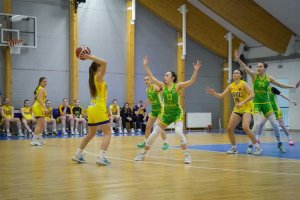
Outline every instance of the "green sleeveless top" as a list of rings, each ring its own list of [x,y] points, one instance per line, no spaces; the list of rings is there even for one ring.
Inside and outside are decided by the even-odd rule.
[[[155,111],[160,110],[162,108],[162,104],[161,99],[160,92],[155,91],[154,88],[154,84],[150,84],[152,85],[146,90],[147,97],[150,101],[152,106],[152,110]]]
[[[167,86],[164,87],[163,92],[164,110],[163,114],[171,115],[175,114],[180,113],[182,112],[181,105],[180,107],[179,101],[180,99],[179,94],[176,90],[175,84],[173,84],[172,88],[169,92],[169,90]]]
[[[268,93],[268,89],[270,82],[270,80],[268,76],[266,74],[262,79],[257,75],[253,82],[253,84],[254,92],[255,96],[253,100],[253,103],[259,104],[266,103],[270,102]]]

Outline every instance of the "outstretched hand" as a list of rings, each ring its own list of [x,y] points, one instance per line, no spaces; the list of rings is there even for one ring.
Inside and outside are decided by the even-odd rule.
[[[295,101],[291,101],[292,104],[294,104],[294,106],[297,106],[297,103]]]
[[[202,66],[201,60],[200,62],[198,59],[196,63],[193,63],[194,70],[199,70]]]
[[[212,95],[215,93],[215,90],[211,88],[206,88],[206,93]]]
[[[90,59],[91,55],[87,53],[83,52],[81,56],[80,54],[80,59],[81,59],[85,60]]]
[[[237,49],[234,51],[234,58],[236,62],[240,57],[240,56]]]
[[[143,60],[143,62],[144,66],[149,64],[149,57],[147,56],[145,56]]]

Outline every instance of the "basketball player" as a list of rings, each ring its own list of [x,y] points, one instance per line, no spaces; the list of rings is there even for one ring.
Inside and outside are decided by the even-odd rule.
[[[108,161],[105,157],[106,152],[110,142],[112,133],[111,130],[110,121],[108,116],[106,107],[107,95],[107,87],[106,82],[104,78],[106,71],[107,66],[107,62],[95,56],[87,54],[83,54],[82,57],[85,61],[88,59],[93,61],[89,68],[89,85],[91,97],[92,99],[87,111],[88,115],[88,133],[83,139],[80,144],[80,145],[72,159],[74,161],[78,163],[84,163],[86,162],[82,153],[84,149],[92,138],[95,136],[98,126],[101,126],[104,136],[102,141],[100,153],[96,160],[96,164],[102,165],[107,166],[105,165],[110,165],[110,161]]]
[[[262,114],[269,120],[275,133],[276,138],[278,143],[277,146],[280,152],[285,153],[280,137],[279,125],[277,121],[269,99],[268,92],[268,88],[271,83],[279,87],[284,88],[297,88],[299,86],[292,86],[281,83],[277,81],[271,76],[267,75],[266,72],[268,65],[262,62],[257,64],[257,71],[255,72],[245,65],[241,60],[237,50],[236,50],[234,54],[235,59],[239,64],[244,71],[251,76],[253,84],[255,96],[253,100],[254,106],[254,125],[252,129],[255,135],[257,135],[260,126],[262,121]],[[250,143],[247,150],[247,153],[252,153],[253,145]]]
[[[254,97],[254,93],[246,82],[242,80],[243,78],[243,70],[234,70],[233,74],[233,78],[234,82],[231,83],[222,93],[218,93],[213,90],[215,89],[207,88],[207,93],[212,95],[222,100],[226,94],[227,96],[230,92],[234,100],[235,105],[230,117],[228,124],[227,131],[228,136],[230,140],[232,146],[231,150],[227,150],[227,154],[236,154],[238,153],[234,134],[234,130],[242,119],[242,124],[243,130],[247,135],[253,143],[255,148],[254,153],[255,155],[259,155],[262,150],[256,140],[254,135],[249,126],[251,122],[252,118],[253,110],[253,105],[251,101]]]
[[[47,111],[49,112],[45,113],[45,117],[44,132],[47,136],[48,134],[47,125],[50,124],[52,124],[52,132],[53,134],[57,134],[56,125],[56,121],[53,117],[53,112],[52,114],[53,108],[51,106],[51,102],[50,100],[46,100],[46,104],[45,102],[46,108],[49,110]]]
[[[32,108],[30,106],[30,101],[26,99],[24,102],[24,107],[21,108],[22,122],[29,135],[32,135],[32,131],[30,127],[30,125],[34,124],[35,122],[36,121],[34,116],[32,112]]]
[[[278,105],[277,98],[276,94],[277,95],[281,96],[285,99],[292,103],[293,103],[296,107],[297,103],[289,98],[278,90],[277,88],[273,87],[269,87],[268,90],[269,97],[271,105],[274,111],[276,118],[278,121],[280,126],[284,132],[287,137],[288,137],[289,143],[291,146],[295,144],[291,137],[287,128],[284,123],[282,113]],[[258,141],[260,137],[264,126],[267,120],[267,118],[263,117],[261,124],[259,128],[257,136],[256,137]]]
[[[144,66],[146,73],[154,84],[158,86],[163,93],[163,98],[164,104],[163,111],[159,117],[158,122],[154,129],[150,135],[144,148],[135,158],[135,161],[140,161],[144,160],[144,158],[147,152],[151,147],[153,143],[157,136],[161,134],[164,129],[170,124],[174,122],[175,124],[175,134],[179,137],[180,141],[180,145],[184,152],[184,163],[189,165],[192,161],[187,146],[187,141],[183,133],[183,112],[179,100],[179,93],[186,88],[194,84],[197,78],[198,72],[201,66],[202,66],[200,62],[201,61],[197,61],[195,65],[193,62],[194,72],[190,80],[183,82],[176,83],[177,81],[177,76],[175,72],[170,71],[165,74],[164,78],[164,82],[157,80],[153,75],[148,67],[149,60],[148,56],[144,57]]]
[[[31,143],[32,146],[40,146],[44,145],[44,140],[43,142],[42,134],[44,129],[44,125],[45,121],[44,122],[45,113],[49,112],[48,111],[48,110],[45,105],[45,104],[47,93],[46,89],[45,89],[47,85],[47,80],[44,76],[39,79],[39,83],[34,92],[34,103],[32,107],[32,110],[34,115],[36,119],[36,124],[33,137]]]
[[[146,91],[147,97],[147,101],[146,101],[144,106],[143,106],[145,109],[150,102],[152,107],[151,111],[148,116],[149,116],[146,127],[145,134],[144,142],[137,144],[138,149],[139,148],[144,148],[147,140],[151,132],[151,129],[156,121],[161,112],[163,105],[161,98],[161,92],[160,88],[151,82],[149,76],[146,75],[144,78],[144,81],[147,87]],[[163,130],[161,136],[164,142],[162,148],[163,150],[167,150],[169,147],[169,145],[167,141],[166,134]]]

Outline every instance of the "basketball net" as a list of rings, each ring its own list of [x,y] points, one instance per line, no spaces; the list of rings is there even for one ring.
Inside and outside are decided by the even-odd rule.
[[[21,47],[23,47],[23,42],[24,44],[23,40],[9,40],[8,43],[8,45],[10,49],[10,54],[20,54]]]

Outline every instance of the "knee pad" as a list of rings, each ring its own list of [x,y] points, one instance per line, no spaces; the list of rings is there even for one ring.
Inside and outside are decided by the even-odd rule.
[[[182,127],[175,127],[175,134],[180,140],[180,144],[183,145],[187,143],[187,141],[183,133],[183,131]]]
[[[162,131],[162,130],[159,126],[155,126],[154,130],[153,130],[148,139],[146,143],[146,146],[151,147],[153,144],[158,135],[160,135]]]

